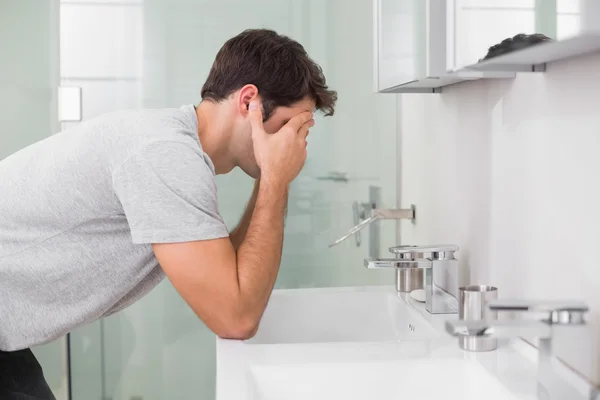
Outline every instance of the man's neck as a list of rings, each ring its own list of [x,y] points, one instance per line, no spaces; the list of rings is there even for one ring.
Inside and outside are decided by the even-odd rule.
[[[215,167],[216,174],[222,174],[230,172],[236,165],[235,160],[231,157],[230,145],[233,129],[234,116],[231,111],[226,102],[220,103],[215,103],[208,101],[202,101],[196,108],[196,114],[198,121],[198,134],[203,150],[211,159]]]

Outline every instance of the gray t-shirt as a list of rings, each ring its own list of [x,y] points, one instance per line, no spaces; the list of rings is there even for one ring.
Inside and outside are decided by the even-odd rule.
[[[198,123],[194,107],[190,105],[176,109],[129,111],[112,113],[84,122],[32,145],[0,161],[0,350],[11,351],[51,341],[80,326],[123,309],[150,291],[164,276],[152,252],[150,244],[214,239],[228,236],[228,232],[218,212],[214,164],[202,150],[198,135]]]

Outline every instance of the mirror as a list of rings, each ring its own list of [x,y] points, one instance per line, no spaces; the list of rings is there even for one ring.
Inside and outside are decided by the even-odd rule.
[[[454,46],[454,52],[448,56],[448,69],[453,70],[479,63],[496,57],[548,42],[562,42],[600,28],[600,21],[592,15],[598,11],[598,0],[450,0],[448,10],[449,40]]]

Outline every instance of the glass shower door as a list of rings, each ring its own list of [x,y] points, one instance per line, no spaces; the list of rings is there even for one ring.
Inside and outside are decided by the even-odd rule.
[[[58,99],[59,73],[59,7],[58,0],[1,0],[0,5],[0,160],[28,145],[47,137],[59,130]],[[62,338],[54,342],[32,349],[43,368],[46,379],[58,400],[66,400],[68,395],[67,350],[66,338]],[[4,197],[11,193],[2,193]]]

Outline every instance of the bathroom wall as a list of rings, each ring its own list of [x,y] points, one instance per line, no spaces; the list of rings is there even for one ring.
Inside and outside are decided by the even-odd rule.
[[[58,44],[58,0],[46,1],[41,4],[34,0],[2,0],[0,6],[0,159],[32,143],[48,136],[57,126]]]
[[[58,23],[58,0],[51,0],[40,2],[36,0],[1,0],[0,5],[0,160],[20,149],[49,136],[58,129]],[[64,338],[55,342],[34,348],[33,351],[45,371],[46,379],[58,400],[67,399],[66,342]],[[11,195],[2,190],[0,181],[0,196]]]
[[[403,205],[416,204],[418,208],[417,225],[401,224],[402,241],[407,244],[449,242],[460,245],[459,257],[464,271],[464,282],[492,284],[499,287],[500,296],[533,299],[580,299],[589,303],[593,338],[593,370],[588,369],[578,356],[582,354],[583,342],[573,343],[570,351],[559,351],[559,355],[600,383],[600,270],[595,252],[600,241],[600,190],[598,186],[600,139],[600,53],[550,64],[544,74],[521,74],[514,80],[477,81],[446,87],[441,95],[399,95],[398,111],[402,122],[398,132],[402,142],[401,163],[401,197]]]

